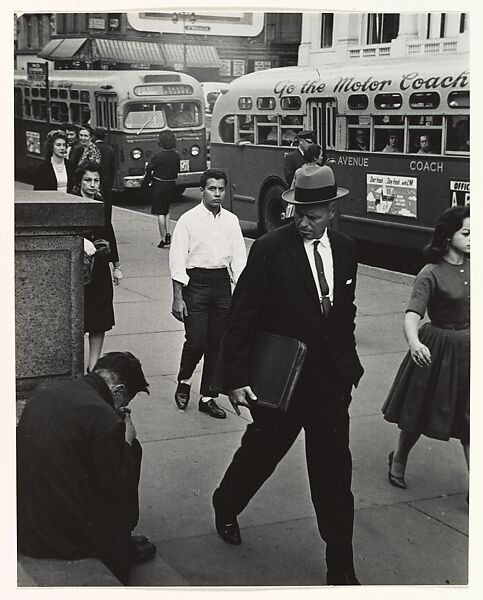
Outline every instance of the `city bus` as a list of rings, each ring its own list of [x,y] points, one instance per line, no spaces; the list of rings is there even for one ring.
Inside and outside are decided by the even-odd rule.
[[[293,151],[297,133],[304,129],[314,130],[317,143],[323,148],[327,163],[334,170],[338,184],[349,189],[351,194],[338,202],[339,210],[333,226],[357,239],[403,248],[419,248],[426,243],[436,220],[443,210],[451,205],[469,203],[470,194],[469,171],[469,69],[467,57],[447,56],[416,57],[404,61],[389,59],[376,63],[350,64],[343,66],[278,68],[254,73],[238,78],[216,102],[212,119],[211,138],[211,165],[227,170],[230,181],[227,197],[228,206],[240,219],[258,223],[262,231],[269,231],[283,225],[290,216],[290,210],[280,197],[288,186],[284,179],[283,166],[285,154]]]
[[[15,157],[16,176],[30,181],[44,155],[44,143],[47,132],[66,123],[72,123],[78,126],[102,127],[106,129],[106,140],[115,150],[117,169],[113,190],[118,192],[133,190],[140,187],[147,162],[160,148],[157,143],[159,133],[166,128],[175,132],[181,163],[177,184],[180,192],[189,186],[198,186],[201,173],[206,169],[206,132],[204,118],[204,97],[200,83],[192,77],[183,73],[159,71],[55,71],[49,75],[48,84],[29,81],[27,74],[17,74],[14,79]]]

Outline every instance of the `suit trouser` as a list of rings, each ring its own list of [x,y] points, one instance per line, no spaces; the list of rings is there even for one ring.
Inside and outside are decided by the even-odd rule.
[[[268,478],[296,439],[301,429],[305,430],[306,457],[312,501],[315,509],[320,535],[327,545],[326,556],[328,571],[349,571],[353,569],[352,541],[354,510],[354,503],[351,487],[352,461],[349,446],[349,421],[348,410],[351,386],[324,382],[307,397],[308,390],[298,390],[287,413],[255,405],[250,409],[254,422],[248,425],[239,447],[214,496],[214,504],[220,515],[225,515],[228,519],[241,513],[253,496]],[[323,373],[320,380],[324,381]]]
[[[226,321],[231,299],[231,286],[229,274],[227,269],[196,269],[187,270],[190,280],[188,284],[183,290],[183,298],[186,304],[188,315],[184,320],[185,330],[185,341],[182,352],[178,380],[190,379],[199,361],[204,357],[203,369],[200,390],[202,396],[217,396],[211,388],[212,376],[217,361],[220,344],[225,329]]]

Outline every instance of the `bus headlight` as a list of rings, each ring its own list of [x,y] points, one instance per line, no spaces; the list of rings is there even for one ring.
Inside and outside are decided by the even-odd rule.
[[[193,147],[192,145],[190,152],[192,156],[197,156],[200,154],[200,150],[199,146],[195,145]]]
[[[142,150],[138,148],[134,148],[131,152],[131,157],[135,160],[140,160],[143,154]]]

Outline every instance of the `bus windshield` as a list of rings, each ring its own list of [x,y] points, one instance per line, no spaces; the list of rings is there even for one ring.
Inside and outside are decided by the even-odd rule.
[[[162,103],[133,103],[128,105],[125,115],[124,122],[125,127],[129,129],[160,129],[166,127],[166,121]]]
[[[145,103],[130,103],[126,109],[124,121],[125,127],[129,129],[160,129],[166,126],[173,129],[199,126],[203,123],[199,103],[193,102],[181,102],[159,103],[147,102]]]

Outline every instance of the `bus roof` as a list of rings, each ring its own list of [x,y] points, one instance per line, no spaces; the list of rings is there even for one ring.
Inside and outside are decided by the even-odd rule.
[[[469,89],[469,54],[451,56],[411,57],[412,60],[388,59],[375,63],[368,61],[351,63],[344,65],[298,66],[277,68],[260,71],[240,77],[231,83],[226,97],[233,96],[246,96],[274,94],[278,96],[287,95],[295,95],[310,96],[315,89],[321,95],[325,95],[364,92],[378,92],[383,91],[392,92],[410,90],[428,91],[443,88],[450,90],[459,89]]]

